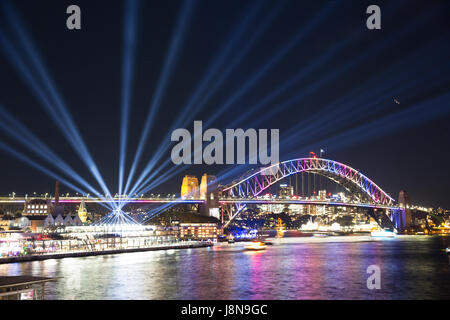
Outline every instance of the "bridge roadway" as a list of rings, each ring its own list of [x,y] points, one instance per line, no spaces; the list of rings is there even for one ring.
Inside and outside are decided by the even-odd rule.
[[[350,207],[375,208],[380,209],[398,209],[398,206],[390,206],[370,203],[344,202],[340,202],[328,200],[289,199],[277,198],[254,198],[250,199],[242,198],[220,198],[218,203],[227,205],[238,204],[260,204],[271,205],[275,204],[290,205],[318,205]],[[122,202],[131,203],[153,203],[198,204],[206,203],[204,199],[194,198],[185,199],[173,198],[111,198],[73,197],[61,197],[59,201],[62,203],[79,203],[83,201],[86,203],[118,203]],[[24,197],[17,197],[13,198],[9,197],[0,197],[0,204],[16,204],[24,203],[27,199]],[[52,199],[41,197],[34,197],[32,198],[28,198],[28,200],[35,199],[55,201]]]
[[[60,203],[80,203],[83,201],[86,203],[118,203],[122,202],[133,203],[198,203],[203,203],[206,201],[202,199],[190,199],[168,198],[107,198],[80,197],[60,197],[59,200]],[[0,197],[0,204],[6,204],[23,203],[30,200],[49,200],[53,203],[56,201],[52,198],[38,197],[27,197],[29,198],[21,197]]]
[[[398,206],[391,206],[368,203],[347,202],[349,203],[332,201],[322,200],[311,200],[303,199],[305,200],[293,199],[280,199],[282,198],[274,199],[246,199],[230,198],[226,199],[224,198],[219,200],[219,204],[262,204],[271,205],[275,204],[292,205],[318,205],[350,207],[377,208],[375,209],[389,209],[393,210],[395,209],[399,209]]]

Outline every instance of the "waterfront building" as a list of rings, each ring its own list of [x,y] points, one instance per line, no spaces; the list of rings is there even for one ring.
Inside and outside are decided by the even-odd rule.
[[[10,230],[11,222],[11,220],[7,220],[1,219],[0,222],[0,231],[6,231]]]
[[[190,239],[197,240],[217,238],[218,232],[217,224],[213,223],[179,223],[180,237],[182,239]]]
[[[54,223],[56,226],[60,226],[64,225],[64,219],[60,213],[59,216],[58,214],[54,221]]]
[[[73,220],[71,216],[70,215],[66,215],[66,217],[64,219],[64,225],[71,225],[73,224]]]
[[[51,214],[47,214],[49,215],[45,218],[44,225],[45,227],[52,226],[54,225],[55,221],[52,215]]]
[[[57,226],[79,226],[83,225],[83,224],[79,216],[76,213],[73,217],[69,214],[65,215],[64,217],[60,214],[56,217],[51,214],[49,214],[43,221],[43,222],[40,226],[46,227]]]
[[[13,223],[13,226],[17,228],[23,229],[27,229],[27,228],[31,227],[31,223],[29,219],[26,217],[19,217],[21,218],[16,218]]]
[[[45,200],[43,199],[30,199],[32,200],[25,201],[24,209],[22,214],[25,216],[40,215],[44,216],[48,215],[51,211],[52,207],[50,199]]]

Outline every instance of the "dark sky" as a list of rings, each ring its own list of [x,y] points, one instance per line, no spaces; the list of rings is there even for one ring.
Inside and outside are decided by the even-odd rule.
[[[178,118],[207,72],[227,46],[231,46],[217,72],[207,83],[201,97],[209,96],[199,112],[189,112],[184,126],[191,130],[193,120],[209,121],[216,112],[221,114],[208,126],[216,128],[280,128],[280,160],[307,156],[309,151],[326,150],[326,157],[359,169],[395,198],[402,189],[409,191],[413,204],[450,207],[450,166],[446,163],[449,158],[450,82],[450,3],[446,1],[224,1],[193,1],[192,15],[182,29],[184,37],[175,56],[164,93],[138,169],[139,173],[160,145],[170,144],[169,129]],[[120,110],[121,103],[124,13],[125,2],[100,0],[8,1],[21,21],[37,56],[45,67],[111,192],[117,192],[119,155]],[[131,107],[126,174],[129,169],[162,71],[181,10],[187,4],[182,1],[141,1],[136,37],[136,55],[130,103]],[[34,94],[23,73],[17,70],[3,46],[0,56],[0,104],[27,127],[87,181],[100,190],[93,177]],[[52,192],[54,180],[0,149],[0,194],[17,193]],[[195,165],[184,169],[157,187],[154,193],[178,193],[183,174],[190,173],[199,176],[205,172],[220,175],[226,167]],[[0,141],[25,154],[48,169],[62,173],[0,130]],[[66,29],[66,7],[72,4],[80,6],[82,14],[82,30]],[[382,30],[368,30],[366,9],[369,4],[379,4],[382,14]],[[19,48],[20,39],[5,17],[6,10],[1,6],[0,32]],[[279,92],[257,110],[255,106],[274,92]],[[240,32],[242,37],[231,43],[232,35]],[[160,162],[169,159],[170,153],[166,152]],[[262,27],[272,13],[273,21]],[[252,109],[248,118],[240,117]],[[32,66],[33,62],[25,56],[25,61]],[[224,73],[226,78],[217,85]]]

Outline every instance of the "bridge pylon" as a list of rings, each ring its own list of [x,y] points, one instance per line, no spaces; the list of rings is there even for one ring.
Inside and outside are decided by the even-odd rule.
[[[205,202],[199,206],[200,214],[207,216],[212,216],[218,219],[221,219],[219,209],[219,193],[217,181],[216,177],[212,175],[209,175],[205,173],[202,177],[200,187],[200,198],[205,200]]]

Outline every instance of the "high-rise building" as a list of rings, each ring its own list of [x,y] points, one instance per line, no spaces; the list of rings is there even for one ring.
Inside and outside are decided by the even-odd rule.
[[[326,190],[319,190],[318,192],[319,200],[325,200],[326,198]]]
[[[198,180],[195,176],[189,175],[185,175],[182,182],[181,191],[181,196],[183,199],[195,197],[196,199],[199,195]]]
[[[286,184],[280,184],[280,187],[279,196],[283,198],[290,197],[292,197],[294,194],[294,190],[293,186],[290,186]]]

